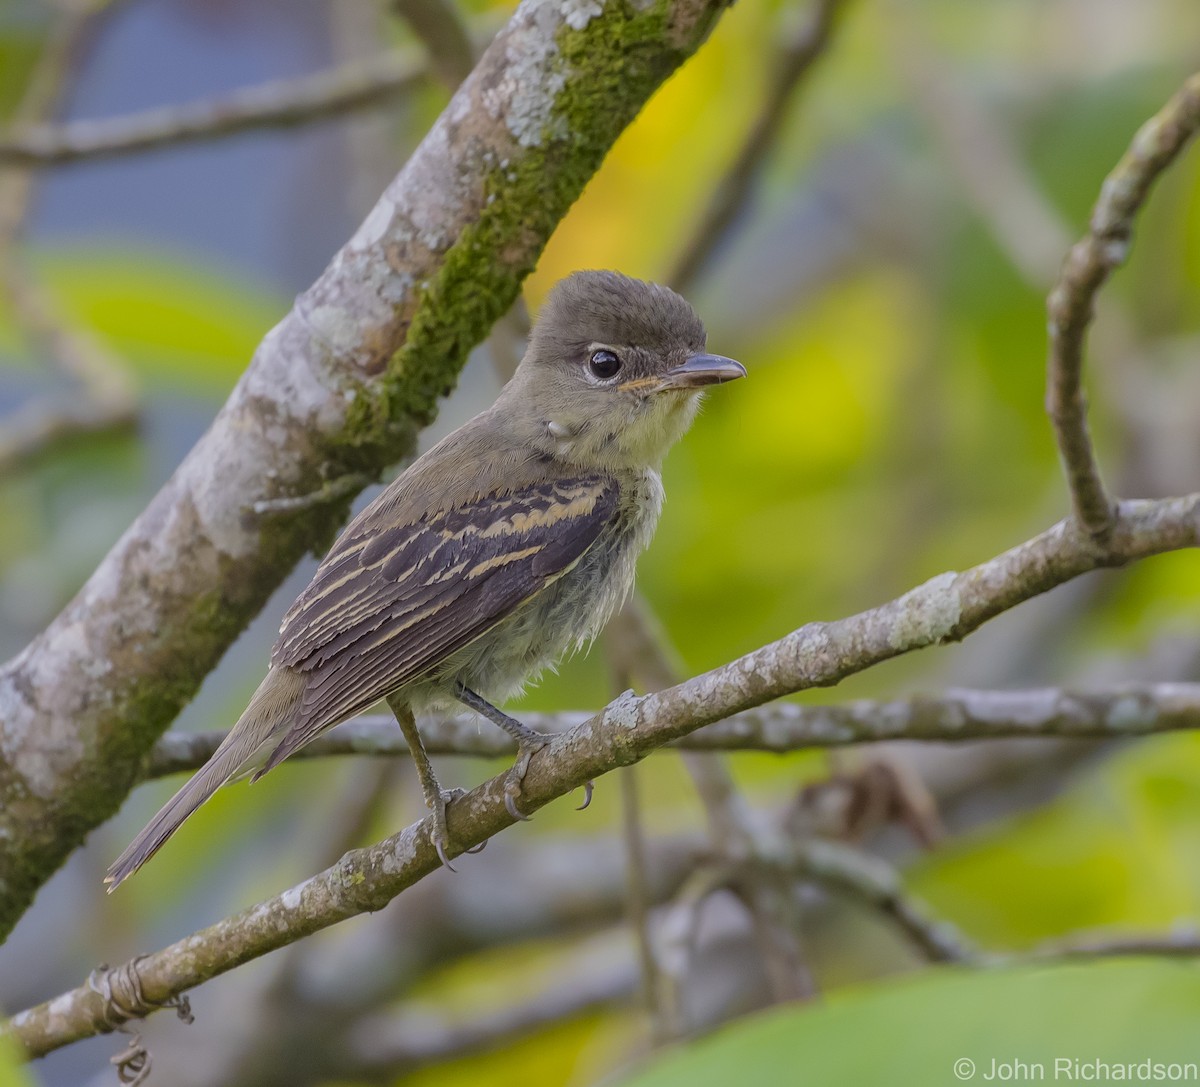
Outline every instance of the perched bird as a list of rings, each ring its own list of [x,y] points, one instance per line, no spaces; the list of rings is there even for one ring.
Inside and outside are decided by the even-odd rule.
[[[465,704],[511,733],[520,753],[506,781],[506,802],[514,818],[526,767],[546,739],[496,708],[562,655],[597,634],[633,587],[635,559],[652,537],[664,496],[658,466],[695,417],[702,389],[746,375],[739,362],[706,353],[706,330],[690,305],[672,290],[609,271],[576,272],[553,288],[542,309],[524,358],[494,404],[423,454],[350,523],[284,618],[267,674],[243,714],[210,759],[157,814],[108,870],[109,891],[141,866],[217,788],[236,777],[262,775],[325,730],[386,698],[408,743],[434,823],[433,839],[443,863],[450,845],[444,809],[452,796],[437,783],[417,730],[413,714]]]

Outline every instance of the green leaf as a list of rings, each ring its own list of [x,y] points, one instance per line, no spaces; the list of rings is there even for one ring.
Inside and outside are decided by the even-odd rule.
[[[705,1040],[666,1052],[623,1082],[623,1087],[699,1087],[737,1083],[783,1083],[816,1087],[1018,1081],[1071,1083],[1092,1080],[1196,1080],[1200,1075],[1195,1026],[1200,1010],[1200,975],[1193,965],[1176,961],[1142,960],[974,971],[955,969],[932,971],[887,984],[844,991],[818,1007],[792,1005],[737,1022]]]

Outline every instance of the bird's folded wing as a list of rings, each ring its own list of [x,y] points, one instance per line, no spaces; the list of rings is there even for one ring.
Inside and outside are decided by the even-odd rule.
[[[534,484],[512,493],[494,495],[406,524],[383,526],[378,520],[360,519],[343,535],[284,619],[271,661],[306,674],[307,684],[298,715],[264,767],[264,773],[329,726],[364,709],[383,696],[430,671],[450,655],[480,637],[538,591],[571,568],[597,540],[618,511],[617,482],[602,474]]]

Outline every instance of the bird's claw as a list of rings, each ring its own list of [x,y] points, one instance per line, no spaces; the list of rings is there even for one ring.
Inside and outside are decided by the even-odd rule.
[[[520,742],[518,749],[518,758],[506,777],[504,789],[506,810],[515,821],[530,821],[531,817],[521,812],[516,803],[521,794],[523,780],[527,772],[531,757],[538,751],[545,747],[548,741],[544,739],[533,739]]]
[[[433,845],[436,853],[442,865],[450,872],[455,873],[458,871],[450,862],[447,855],[444,844],[444,840],[436,836],[436,830],[435,834],[432,838]]]
[[[439,789],[435,803],[431,801],[427,802],[432,811],[433,827],[430,835],[433,846],[442,865],[451,872],[458,871],[449,861],[447,851],[451,844],[446,815],[447,805],[465,794],[465,790],[459,788],[449,789]],[[486,842],[477,847],[461,851],[468,853],[478,853]]]
[[[588,808],[592,800],[594,789],[594,785],[593,781],[589,780],[584,783],[584,798],[582,804],[575,809],[578,811],[582,811]]]
[[[504,801],[506,809],[509,814],[514,820],[523,821],[531,821],[531,817],[521,812],[516,805],[516,798],[520,793],[519,784],[515,791],[510,791],[510,785],[506,784]]]

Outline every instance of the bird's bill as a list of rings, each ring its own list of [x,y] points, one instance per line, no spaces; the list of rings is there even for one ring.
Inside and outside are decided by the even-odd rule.
[[[723,356],[708,354],[699,354],[691,357],[683,364],[666,372],[659,387],[662,390],[689,390],[727,382],[746,376],[747,372],[742,364],[734,360]]]

